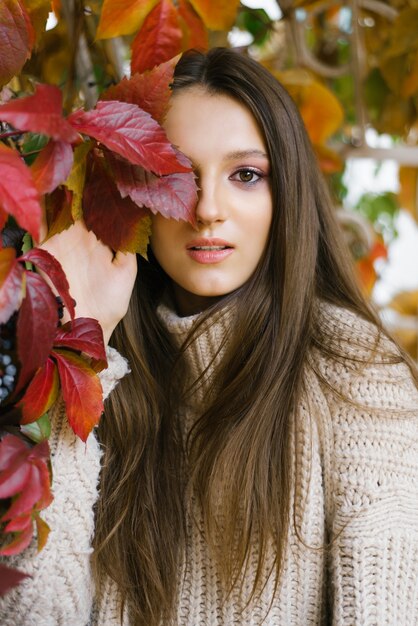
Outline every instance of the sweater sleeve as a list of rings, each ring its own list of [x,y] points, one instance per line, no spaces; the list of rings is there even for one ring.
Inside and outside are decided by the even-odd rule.
[[[333,626],[410,626],[418,623],[418,393],[409,369],[404,363],[389,362],[360,354],[366,345],[365,336],[370,330],[356,317],[350,320],[351,340],[347,359],[321,358],[317,361],[324,401],[322,419],[324,432],[326,504],[330,542],[329,555],[328,588]],[[380,343],[380,356],[388,348]]]
[[[94,593],[90,568],[91,542],[94,526],[93,506],[96,500],[101,454],[95,435],[91,433],[85,444],[75,435],[68,425],[62,402],[58,402],[50,413],[52,430],[50,442],[53,477],[52,489],[54,497],[52,504],[41,514],[51,529],[47,544],[38,555],[35,541],[21,554],[5,560],[6,564],[17,568],[32,576],[0,599],[0,625],[5,626],[85,626],[89,621]],[[101,375],[103,389],[105,397],[116,384],[118,379],[128,371],[127,363],[114,349],[108,349],[108,369]]]

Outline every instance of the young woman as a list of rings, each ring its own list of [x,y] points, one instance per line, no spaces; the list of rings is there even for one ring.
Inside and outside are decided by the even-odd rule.
[[[418,624],[418,398],[416,370],[387,335],[358,289],[330,202],[297,110],[282,86],[258,64],[230,50],[216,49],[206,54],[186,53],[176,67],[171,105],[165,123],[168,136],[194,163],[200,189],[196,212],[197,227],[154,215],[148,262],[139,257],[138,275],[132,255],[113,254],[79,223],[47,244],[66,269],[79,314],[98,318],[110,343],[108,369],[102,377],[104,394],[111,392],[96,438],[91,436],[86,447],[73,437],[59,408],[54,420],[54,503],[47,512],[52,531],[46,548],[36,557],[29,553],[24,565],[34,578],[4,599],[0,614],[3,625],[112,625],[153,626],[164,625],[399,626]],[[89,567],[95,503],[93,575]],[[99,495],[96,487],[101,464]]]

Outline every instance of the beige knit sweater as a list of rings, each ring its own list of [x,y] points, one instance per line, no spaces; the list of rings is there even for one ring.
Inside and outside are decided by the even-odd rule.
[[[345,355],[345,359],[330,359],[312,351],[306,374],[307,397],[300,409],[301,420],[292,444],[299,468],[294,483],[296,521],[303,543],[299,540],[291,522],[287,543],[285,566],[279,588],[274,595],[274,581],[270,580],[257,601],[247,606],[236,591],[225,599],[202,533],[200,512],[193,501],[189,525],[188,562],[179,573],[179,591],[176,622],[179,626],[259,626],[311,626],[331,624],[335,626],[418,626],[418,393],[404,364],[390,364],[380,357],[362,366],[355,359],[368,359],[376,342],[375,328],[348,311],[323,304],[321,311],[321,325],[329,345]],[[92,435],[86,448],[70,436],[66,427],[59,421],[54,438],[54,488],[56,500],[47,515],[53,531],[44,551],[33,559],[33,552],[27,551],[21,567],[35,576],[0,602],[0,624],[6,626],[86,626],[93,600],[88,561],[92,521],[91,506],[95,498],[100,453]],[[187,357],[193,377],[202,371],[214,356],[221,340],[228,332],[229,320],[221,318],[187,349]],[[106,594],[99,602],[91,622],[98,626],[118,626],[118,595],[110,582]],[[180,345],[196,318],[179,318],[164,306],[158,312]],[[186,431],[194,421],[205,390],[204,385],[181,414]],[[388,339],[380,339],[379,351],[394,350]],[[248,594],[252,571],[243,588],[243,598]],[[115,364],[111,361],[107,376],[112,379]],[[327,556],[323,545],[334,538]],[[345,402],[339,394],[354,402]]]

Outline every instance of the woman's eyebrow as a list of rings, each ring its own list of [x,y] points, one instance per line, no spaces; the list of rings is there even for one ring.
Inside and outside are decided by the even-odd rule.
[[[246,150],[238,150],[230,152],[224,155],[223,160],[225,161],[245,158],[253,156],[259,156],[268,159],[268,155],[261,150],[257,149],[248,149]]]
[[[228,161],[235,160],[244,159],[252,156],[261,157],[269,160],[268,154],[261,150],[257,149],[247,149],[245,150],[238,150],[229,152],[224,155],[222,160],[226,162]],[[192,166],[195,171],[199,171],[201,169],[201,165],[191,158],[187,154],[183,153],[189,160],[192,164]]]

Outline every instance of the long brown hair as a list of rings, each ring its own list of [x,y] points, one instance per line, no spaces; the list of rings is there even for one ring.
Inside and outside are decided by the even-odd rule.
[[[290,496],[292,453],[290,446],[290,416],[301,400],[303,389],[303,372],[314,337],[317,347],[326,350],[315,330],[317,302],[321,299],[349,308],[379,327],[379,320],[367,305],[357,285],[334,212],[303,125],[294,103],[280,83],[257,63],[229,49],[213,49],[206,54],[194,52],[183,55],[175,70],[173,93],[198,85],[211,94],[226,94],[246,106],[256,120],[264,136],[270,160],[273,219],[266,251],[250,281],[215,307],[221,314],[226,302],[234,304],[234,324],[213,386],[217,391],[190,434],[186,451],[176,416],[185,390],[181,386],[184,349],[176,349],[155,310],[169,279],[153,260],[139,260],[139,271],[129,310],[115,332],[111,342],[129,361],[132,371],[112,393],[98,431],[104,448],[95,545],[95,572],[99,581],[106,574],[116,581],[134,625],[153,626],[172,616],[186,540],[185,486],[191,483],[202,508],[206,536],[228,593],[247,567],[250,550],[257,546],[258,567],[252,594],[260,587],[268,540],[275,545],[275,574],[278,581],[282,565],[291,507]],[[185,343],[190,343],[214,314],[210,309]],[[216,532],[221,518],[222,533]]]

